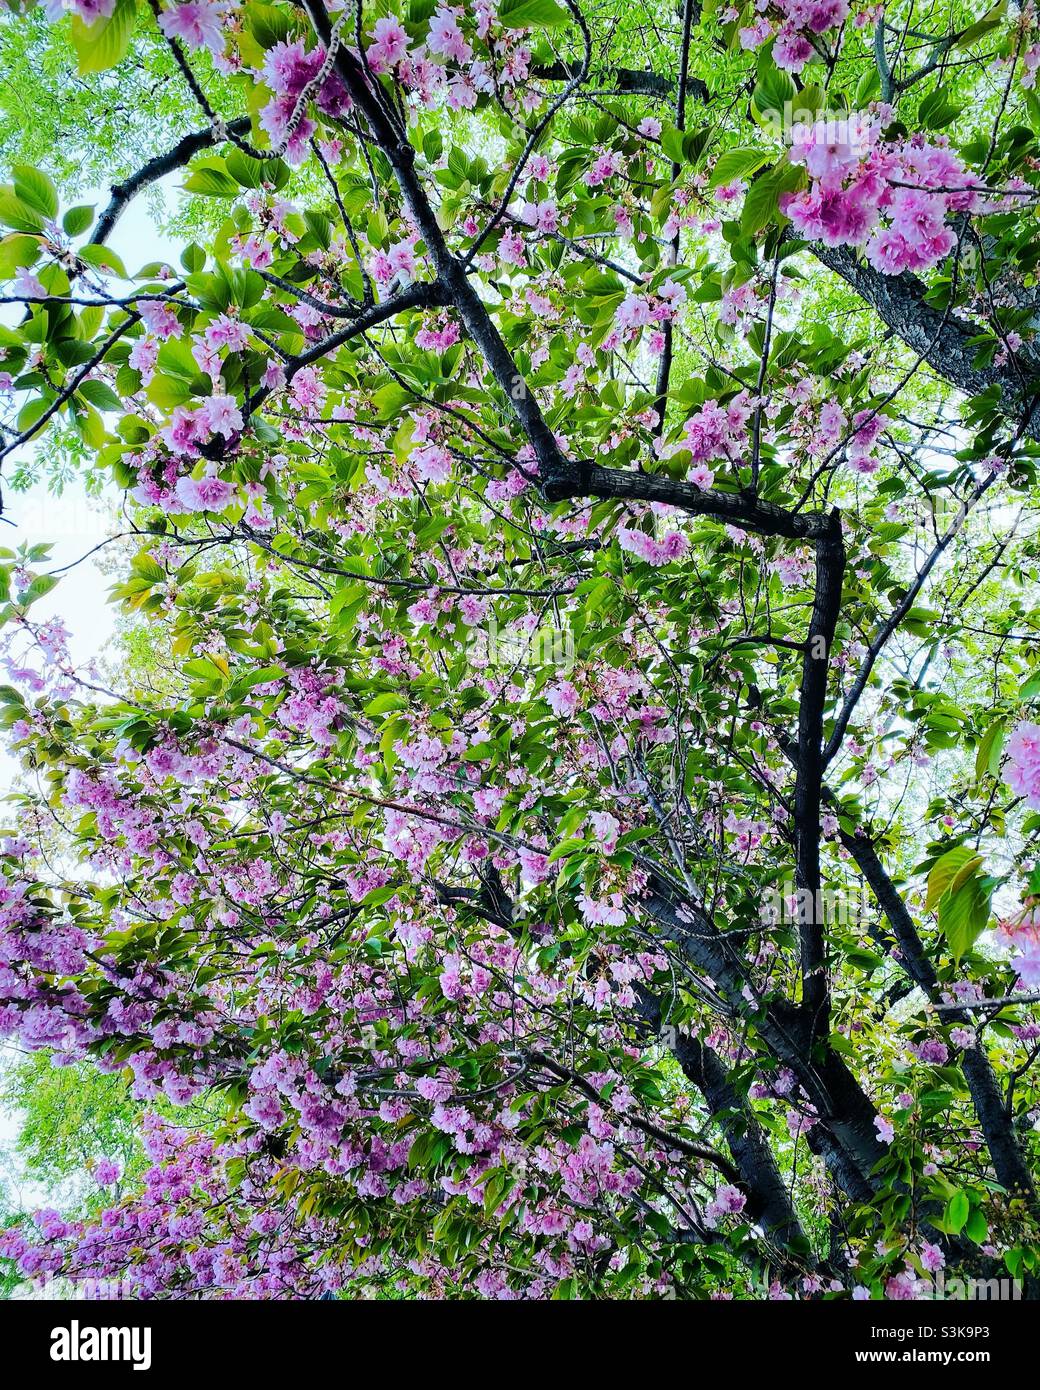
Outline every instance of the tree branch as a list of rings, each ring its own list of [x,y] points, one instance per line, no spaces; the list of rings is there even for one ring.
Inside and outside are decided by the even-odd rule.
[[[120,183],[112,186],[110,200],[98,219],[91,235],[92,244],[100,244],[106,241],[117,221],[134,197],[145,188],[176,169],[183,167],[199,152],[223,142],[224,134],[211,127],[186,135],[168,151],[152,158]],[[244,135],[250,130],[250,118],[246,116],[227,123],[226,133]]]
[[[820,811],[823,768],[823,724],[831,649],[841,604],[846,558],[839,510],[830,513],[830,533],[816,541],[815,593],[803,657],[800,693],[794,807],[797,887],[804,891],[799,919],[799,934],[803,1005],[809,1014],[811,1037],[825,1037],[829,1030],[829,1001],[824,924],[816,919],[821,885],[820,856]]]
[[[815,243],[809,248],[819,261],[840,276],[910,348],[922,356],[939,376],[967,395],[977,395],[994,386],[999,389],[998,409],[1015,420],[1025,410],[1022,432],[1034,440],[1040,440],[1040,374],[1031,366],[1025,373],[1025,389],[1012,364],[975,366],[978,344],[970,342],[982,331],[979,326],[955,313],[944,314],[925,302],[926,285],[908,272],[893,276],[880,273],[848,247],[829,248]],[[1019,367],[1027,366],[1020,357]]]

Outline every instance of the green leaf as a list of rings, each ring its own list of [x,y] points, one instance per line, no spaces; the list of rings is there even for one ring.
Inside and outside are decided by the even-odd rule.
[[[570,16],[567,10],[553,0],[502,0],[498,10],[498,17],[505,26],[511,28],[547,28],[564,26],[570,22]]]
[[[94,209],[93,205],[78,205],[66,211],[62,223],[64,231],[71,237],[78,236],[90,226],[93,219]]]
[[[745,198],[741,219],[741,231],[744,236],[754,236],[779,215],[779,199],[781,194],[793,191],[801,185],[805,177],[804,171],[798,166],[792,166],[784,156],[771,170],[764,173],[754,181]]]
[[[961,34],[956,44],[957,48],[967,48],[993,29],[999,26],[1007,10],[1007,0],[999,0],[999,3],[993,6],[985,13],[983,17],[965,29]]]
[[[183,186],[185,190],[208,197],[237,197],[240,191],[239,182],[228,173],[224,161],[214,158],[209,158],[192,166]]]
[[[955,960],[959,962],[988,924],[992,891],[976,874],[977,865],[966,865],[939,905],[938,922],[949,944]]]
[[[951,1234],[959,1234],[967,1221],[970,1211],[970,1202],[968,1196],[962,1189],[953,1194],[947,1203],[945,1215],[945,1222]]]
[[[16,425],[18,432],[23,433],[31,428],[42,417],[49,407],[50,402],[45,396],[38,396],[28,401],[18,414]]]
[[[23,202],[47,219],[52,220],[58,215],[58,197],[53,184],[47,175],[35,167],[18,164],[12,167],[12,173],[15,193]]]
[[[187,676],[206,682],[214,682],[221,683],[227,680],[229,673],[227,662],[223,657],[215,656],[207,656],[193,659],[185,663],[182,669]]]
[[[197,243],[191,242],[182,252],[180,258],[182,266],[191,274],[200,272],[205,266],[207,257],[205,252]]]
[[[674,126],[666,126],[661,130],[660,142],[665,154],[672,160],[673,164],[681,164],[683,160],[683,133]]]
[[[117,0],[116,7],[111,16],[87,26],[78,14],[72,19],[72,41],[77,54],[79,73],[84,74],[104,71],[119,63],[128,51],[136,19],[136,0]]]
[[[738,147],[722,152],[716,162],[709,183],[710,187],[714,188],[745,177],[761,168],[770,158],[769,151],[754,147]]]
[[[859,81],[856,88],[853,104],[854,110],[860,110],[881,94],[881,81],[880,76],[875,65],[871,64]]]
[[[13,234],[5,237],[0,242],[0,278],[7,279],[13,276],[17,268],[21,266],[28,267],[34,264],[40,252],[41,243],[37,237],[25,234]]]
[[[379,419],[385,422],[394,418],[409,404],[414,400],[414,395],[396,382],[390,382],[373,393],[372,399],[373,404],[378,414]]]
[[[959,113],[960,107],[942,88],[936,88],[921,101],[918,111],[918,119],[927,129],[939,129],[951,123]]]
[[[48,575],[41,575],[34,578],[27,588],[19,595],[19,602],[23,607],[27,607],[34,602],[43,597],[57,585],[58,581],[56,577]]]
[[[0,223],[21,233],[38,233],[42,231],[46,220],[42,215],[23,200],[12,185],[5,185],[0,188]]]
[[[994,776],[998,775],[1006,731],[1006,726],[1003,721],[999,720],[990,726],[981,740],[977,751],[975,773],[978,782],[988,773]]]
[[[124,263],[117,253],[107,246],[91,243],[79,249],[76,254],[87,263],[104,270],[108,270],[124,279],[129,278]]]
[[[266,684],[281,680],[285,677],[285,669],[279,666],[269,666],[253,671],[242,677],[235,683],[251,688],[261,684]]]
[[[406,707],[408,702],[405,697],[394,692],[385,692],[372,699],[365,707],[365,713],[371,716],[375,716]]]
[[[116,411],[123,409],[123,403],[120,398],[106,383],[96,380],[86,380],[79,388],[79,394],[93,405],[102,410]]]
[[[932,911],[944,895],[949,890],[954,879],[964,866],[973,861],[977,867],[982,862],[981,857],[967,847],[959,846],[946,852],[933,866],[928,876],[928,890],[926,902],[926,911]]]
[[[270,48],[280,41],[284,41],[290,33],[291,23],[289,15],[274,5],[262,4],[250,4],[245,10],[247,26],[262,48]]]
[[[763,176],[752,184],[746,195],[741,215],[741,232],[747,236],[753,236],[772,220],[778,211],[778,195],[775,185],[769,176]]]
[[[791,76],[776,65],[767,51],[763,51],[758,62],[758,80],[752,94],[752,108],[756,119],[772,124],[785,121],[785,107],[794,101],[797,91],[795,83]]]
[[[965,1233],[975,1244],[980,1245],[986,1241],[989,1233],[988,1224],[981,1210],[974,1208],[971,1213],[965,1225]]]
[[[225,162],[228,173],[244,187],[255,189],[267,184],[277,188],[283,187],[290,175],[289,167],[279,158],[267,160],[255,159],[237,148],[233,148],[225,157]]]

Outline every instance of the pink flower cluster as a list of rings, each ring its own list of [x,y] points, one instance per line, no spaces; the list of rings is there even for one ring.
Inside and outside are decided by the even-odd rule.
[[[857,114],[841,120],[823,120],[797,129],[790,155],[791,163],[805,166],[811,182],[807,190],[782,196],[781,208],[801,235],[829,246],[862,246],[872,266],[883,273],[922,272],[935,265],[954,248],[956,237],[946,220],[950,213],[979,210],[980,196],[973,190],[974,178],[946,145],[932,143],[920,135],[889,141],[881,139],[886,112]]]
[[[680,283],[670,279],[663,282],[654,295],[646,295],[633,292],[628,294],[619,305],[615,315],[615,327],[624,338],[636,338],[643,327],[657,325],[673,321],[686,299],[686,291]]]
[[[683,423],[680,440],[657,446],[660,457],[669,457],[689,452],[692,465],[687,474],[687,479],[703,489],[712,487],[714,476],[709,465],[717,461],[738,462],[747,449],[746,426],[753,406],[748,391],[742,391],[724,406],[711,399]]]
[[[682,558],[689,550],[689,543],[684,535],[674,529],[666,531],[660,540],[645,532],[621,526],[616,532],[621,548],[654,567],[659,567]]]
[[[207,49],[217,57],[223,53],[226,41],[226,34],[223,22],[227,5],[218,0],[183,0],[165,7],[159,18],[159,26],[168,38],[180,40],[192,50]]]
[[[274,97],[260,112],[260,124],[267,133],[274,147],[284,149],[286,157],[291,163],[299,163],[306,154],[308,140],[315,130],[315,123],[302,111],[297,114],[297,107],[304,95],[313,96],[318,109],[324,114],[334,118],[346,116],[351,111],[352,103],[342,80],[334,70],[321,79],[320,86],[315,89],[325,62],[326,52],[320,45],[308,51],[302,39],[291,42],[280,41],[267,51],[260,75]]]
[[[1016,794],[1025,798],[1027,804],[1031,809],[1040,810],[1040,725],[1026,721],[1020,721],[1009,737],[1006,750],[1007,760],[1005,775],[1007,783]]]
[[[1012,963],[1017,972],[1019,985],[1024,989],[1037,989],[1040,985],[1040,907],[1027,907],[1017,918],[1000,921],[997,928],[997,937],[1000,944],[1013,950]]]
[[[522,29],[502,28],[492,37],[490,30],[496,17],[488,0],[476,0],[470,15],[461,7],[439,3],[429,20],[425,35],[413,42],[400,18],[392,14],[376,20],[365,50],[365,61],[374,75],[390,73],[429,110],[444,102],[451,110],[472,110],[480,93],[497,93],[508,103],[515,103],[514,91],[529,79],[531,52]],[[482,41],[494,56],[494,68],[485,55],[475,52],[474,39]]]
[[[798,75],[815,53],[822,57],[829,50],[818,43],[819,38],[842,25],[850,12],[847,0],[776,0],[772,8],[778,17],[774,21],[764,13],[769,7],[763,2],[756,7],[760,12],[753,23],[739,29],[740,44],[746,50],[758,49],[775,35],[772,51],[773,60],[780,69]]]

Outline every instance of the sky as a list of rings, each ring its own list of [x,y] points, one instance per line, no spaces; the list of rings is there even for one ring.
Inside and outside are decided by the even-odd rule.
[[[74,663],[80,667],[101,653],[114,633],[116,612],[108,600],[113,577],[102,572],[94,558],[81,558],[119,529],[117,511],[120,496],[112,489],[99,498],[89,498],[80,480],[72,479],[59,497],[51,496],[43,480],[22,493],[6,485],[3,490],[4,517],[11,525],[0,526],[0,545],[14,550],[22,543],[51,542],[54,547],[47,561],[38,567],[44,573],[74,564],[50,593],[33,605],[33,620],[40,621],[60,615],[71,636],[70,647]],[[149,215],[143,198],[131,204],[115,227],[107,243],[120,255],[131,275],[137,267],[161,258],[178,265],[178,246],[163,234]],[[0,1180],[11,1175],[12,1166],[10,1150],[18,1131],[18,1115],[0,1109]],[[0,742],[0,797],[8,794],[18,773],[18,763]],[[18,1184],[22,1199],[43,1204],[50,1195],[32,1184]],[[99,210],[108,200],[107,190],[80,198],[76,202],[96,203]],[[170,202],[177,198],[175,176],[160,185]],[[0,1046],[0,1067],[4,1066],[5,1049]]]
[[[74,565],[51,592],[32,607],[36,622],[60,615],[71,635],[70,649],[78,667],[99,654],[113,635],[115,613],[108,600],[112,577],[102,573],[95,558],[83,559],[93,548],[117,531],[119,495],[112,489],[99,498],[89,498],[80,480],[73,478],[58,497],[50,495],[45,480],[22,492],[4,486],[4,518],[13,525],[0,527],[0,544],[9,548],[45,541],[54,545],[49,559],[39,567],[43,573]],[[162,233],[150,215],[142,197],[129,205],[107,242],[120,255],[129,271],[156,259],[168,259],[178,265],[178,245]],[[7,792],[17,771],[17,764],[0,745],[0,795]],[[169,203],[177,198],[176,174],[159,184]],[[99,191],[81,201],[103,207],[107,201],[107,192]]]

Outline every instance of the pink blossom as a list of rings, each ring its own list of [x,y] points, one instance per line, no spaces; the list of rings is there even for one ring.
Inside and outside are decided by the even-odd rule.
[[[209,0],[183,0],[164,10],[159,19],[160,28],[168,38],[182,40],[191,49],[207,48],[213,53],[219,55],[224,51],[225,35],[221,25],[223,3],[213,3]]]
[[[116,0],[71,0],[70,9],[81,18],[87,26],[91,26],[100,19],[110,17],[114,12]]]
[[[590,822],[594,835],[604,852],[608,854],[612,853],[616,846],[620,825],[617,819],[608,812],[594,812],[590,817]]]
[[[220,512],[225,509],[234,493],[234,485],[216,477],[204,476],[198,479],[183,477],[178,480],[175,489],[175,493],[179,501],[191,511],[205,511]]]
[[[312,367],[305,367],[295,373],[292,379],[291,392],[294,401],[300,409],[309,412],[320,410],[325,398],[325,387],[316,369]]]
[[[777,67],[792,74],[799,74],[813,53],[812,45],[806,37],[784,25],[778,34],[773,46],[772,53],[773,59]]]
[[[416,261],[413,244],[408,241],[400,241],[390,247],[387,256],[389,266],[392,273],[396,273],[403,281],[408,281],[413,277],[416,269]]]
[[[658,567],[683,557],[689,549],[689,542],[682,534],[674,530],[667,531],[660,542],[645,532],[624,527],[619,527],[616,534],[621,547],[651,565]]]
[[[161,340],[179,336],[183,330],[171,306],[156,300],[144,300],[137,303],[137,312],[150,334]]]
[[[225,439],[229,439],[244,428],[244,421],[240,410],[234,398],[226,395],[208,397],[200,409],[198,418],[212,434],[222,435]]]
[[[268,268],[272,263],[274,258],[272,247],[256,236],[249,236],[242,245],[240,253],[244,262],[257,270]]]
[[[1040,725],[1026,721],[1019,721],[1008,740],[1005,778],[1012,791],[1025,798],[1027,804],[1031,809],[1040,810]]]
[[[16,294],[25,299],[38,299],[46,297],[47,291],[37,276],[24,267],[20,266],[16,268],[13,284],[13,288]]]
[[[581,893],[578,898],[579,909],[587,922],[597,925],[623,925],[626,919],[621,893],[612,893],[604,900],[592,898],[588,893]]]
[[[439,8],[430,22],[427,44],[431,52],[453,59],[460,63],[468,62],[472,56],[472,48],[464,39],[458,27],[457,11],[446,8]]]
[[[150,381],[154,372],[159,352],[159,342],[152,337],[144,337],[135,341],[129,355],[128,365],[141,374],[142,380],[145,384]]]
[[[547,199],[540,202],[527,201],[521,205],[519,216],[521,221],[533,228],[549,233],[556,231],[558,221],[557,206],[554,200]]]
[[[560,681],[546,690],[546,699],[554,713],[560,717],[570,717],[578,707],[578,692],[570,681]]]
[[[711,1229],[715,1227],[722,1216],[741,1213],[746,1205],[746,1199],[743,1193],[733,1185],[727,1184],[720,1187],[711,1201],[706,1204],[704,1211],[705,1224]]]
[[[411,460],[420,479],[427,482],[442,483],[449,479],[451,467],[451,456],[442,445],[428,444],[413,452],[411,456]]]
[[[930,1272],[936,1272],[944,1267],[946,1263],[945,1256],[939,1246],[923,1241],[919,1254],[920,1260],[923,1267]]]
[[[381,72],[393,67],[404,57],[408,50],[408,36],[396,15],[377,19],[374,26],[374,41],[367,50],[367,57],[374,71]]]

